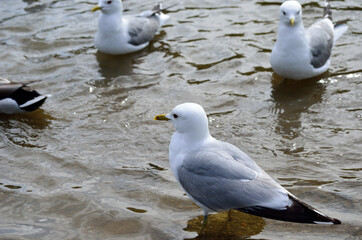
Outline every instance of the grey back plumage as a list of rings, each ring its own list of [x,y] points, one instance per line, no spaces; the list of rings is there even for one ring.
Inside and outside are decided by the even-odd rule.
[[[310,48],[312,55],[311,63],[313,67],[317,68],[321,67],[326,64],[330,57],[333,44],[333,31],[328,24],[325,19],[319,21],[314,24],[308,29],[308,33],[310,38]]]
[[[137,46],[148,42],[153,39],[153,38],[155,34],[158,30],[160,25],[158,17],[156,15],[152,15],[148,17],[138,16],[132,18],[132,21],[129,21],[128,30],[128,32],[131,37],[129,41],[130,44]]]
[[[186,192],[199,202],[210,209],[217,211],[228,209],[234,209],[255,206],[264,206],[272,202],[276,202],[275,199],[279,199],[282,205],[283,199],[283,194],[287,200],[286,191],[268,175],[252,160],[244,153],[233,145],[223,142],[217,141],[218,144],[212,145],[195,152],[191,152],[187,155],[178,171],[179,180]],[[286,206],[280,206],[281,209]]]

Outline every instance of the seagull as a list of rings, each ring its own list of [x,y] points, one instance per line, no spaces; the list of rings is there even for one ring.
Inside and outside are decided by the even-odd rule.
[[[125,54],[138,51],[146,47],[153,38],[155,34],[159,29],[166,22],[169,17],[161,12],[162,8],[161,4],[156,4],[151,11],[146,11],[134,16],[126,15],[122,17],[123,7],[121,0],[99,0],[98,5],[93,8],[92,12],[99,10],[101,11],[98,22],[98,30],[95,37],[95,46],[103,53],[115,55]]]
[[[202,106],[194,103],[184,103],[175,107],[170,113],[157,115],[153,120],[163,120],[170,121],[174,126],[176,130],[172,137],[169,147],[169,158],[172,171],[177,181],[194,203],[203,209],[204,217],[204,223],[206,223],[208,213],[224,211],[232,209],[263,217],[292,222],[322,224],[340,224],[341,222],[337,219],[329,217],[300,200],[281,186],[240,149],[233,145],[213,138],[209,133],[207,116]]]
[[[291,0],[283,3],[280,8],[280,19],[276,43],[273,48],[270,58],[270,63],[274,71],[279,75],[285,78],[296,80],[308,79],[319,75],[328,70],[330,63],[331,50],[337,39],[341,37],[348,27],[345,23],[338,23],[333,26],[332,18],[332,14],[328,0],[324,2],[324,9],[323,18],[314,23],[307,29],[304,28],[302,18],[302,7],[297,1]]]
[[[4,78],[0,78],[0,113],[11,114],[17,113],[21,113],[33,111],[39,108],[44,102],[49,95],[41,95],[36,91],[32,89],[24,83],[20,83],[12,82]]]

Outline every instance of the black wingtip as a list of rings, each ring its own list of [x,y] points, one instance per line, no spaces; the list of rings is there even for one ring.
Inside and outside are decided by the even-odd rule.
[[[284,221],[295,222],[299,223],[320,224],[341,224],[340,220],[327,216],[309,205],[303,202],[297,198],[292,195],[288,195],[290,200],[292,201],[292,204],[284,210],[280,210],[263,207],[259,206],[255,206],[241,209],[236,209],[236,210],[251,214],[258,216]]]
[[[337,225],[341,224],[341,221],[335,218],[333,218],[323,215],[318,214],[318,216],[314,218],[313,222],[310,222],[310,223],[326,225],[326,224],[328,225],[332,224]]]

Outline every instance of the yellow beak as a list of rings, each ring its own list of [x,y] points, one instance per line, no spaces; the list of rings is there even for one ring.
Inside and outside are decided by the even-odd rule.
[[[291,18],[290,21],[290,22],[293,27],[295,22],[294,18]]]
[[[163,120],[168,121],[169,120],[166,116],[166,114],[160,114],[156,116],[155,115],[154,120]]]
[[[103,8],[101,7],[97,5],[98,6],[96,6],[92,8],[91,12],[96,12],[94,11],[100,10]]]

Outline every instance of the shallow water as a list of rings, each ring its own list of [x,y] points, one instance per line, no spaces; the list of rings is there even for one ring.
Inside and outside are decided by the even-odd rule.
[[[362,239],[362,186],[361,182],[362,106],[361,102],[362,50],[362,8],[359,0],[332,1],[334,20],[350,19],[348,32],[338,41],[333,51],[332,64],[330,71],[317,79],[301,82],[282,82],[273,74],[269,64],[269,56],[276,36],[279,2],[234,1],[164,1],[165,6],[178,4],[167,12],[172,18],[146,50],[126,56],[110,56],[98,53],[93,43],[98,13],[89,12],[97,1],[75,1],[1,0],[0,17],[0,76],[17,81],[43,80],[32,85],[40,92],[52,95],[39,111],[21,115],[0,115],[0,239],[288,239]],[[202,104],[209,115],[210,131],[214,137],[234,144],[241,148],[282,185],[297,196],[325,213],[341,220],[343,224],[339,226],[306,225],[276,221],[233,212],[230,220],[223,214],[212,215],[203,235],[199,235],[201,210],[188,199],[173,178],[168,161],[168,145],[174,129],[170,124],[152,121],[156,114],[169,112],[175,105],[188,101]],[[320,18],[322,2],[303,1],[305,26]],[[154,2],[123,2],[128,14],[149,9]]]

